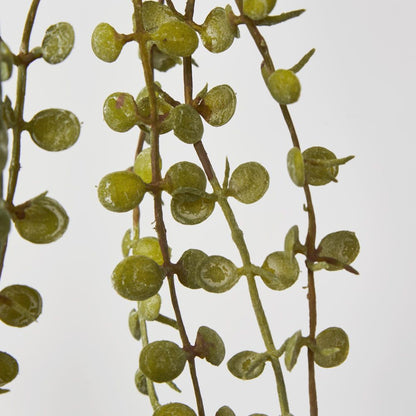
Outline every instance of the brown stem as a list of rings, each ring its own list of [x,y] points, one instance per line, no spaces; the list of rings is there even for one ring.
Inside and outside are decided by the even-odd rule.
[[[160,157],[159,146],[159,121],[158,117],[156,93],[154,86],[154,76],[149,49],[147,47],[142,17],[141,0],[134,0],[135,18],[136,25],[139,42],[140,54],[147,88],[149,92],[149,97],[151,113],[151,151],[152,173],[152,185],[160,183],[161,179],[161,174],[159,162]],[[170,259],[169,248],[167,240],[167,234],[163,216],[161,188],[154,186],[153,196],[154,202],[155,227],[158,237],[168,281],[172,304],[174,310],[179,332],[182,342],[184,351],[191,351],[192,347],[188,338],[183,321],[176,292]],[[196,368],[194,358],[192,354],[187,354],[187,358],[188,362],[198,410],[198,416],[205,416],[204,407],[196,372]]]
[[[313,262],[316,256],[315,242],[316,238],[316,220],[309,185],[305,183],[304,190],[307,203],[308,221],[308,231],[305,244],[307,249],[306,260],[306,265],[309,261]],[[245,23],[259,50],[269,71],[274,71],[274,65],[269,52],[266,42],[253,21],[247,17],[243,15],[243,6],[241,0],[235,0],[241,14],[241,20]],[[309,322],[309,340],[313,345],[315,342],[317,319],[316,296],[314,277],[314,272],[308,268],[308,296]],[[318,416],[314,354],[310,347],[308,350],[308,376],[309,392],[310,416]],[[292,139],[293,146],[300,149],[300,145],[294,125],[289,111],[286,105],[279,105]]]

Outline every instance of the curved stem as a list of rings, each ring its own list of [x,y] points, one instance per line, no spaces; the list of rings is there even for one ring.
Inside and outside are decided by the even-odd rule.
[[[255,280],[249,253],[242,231],[239,227],[234,214],[226,198],[223,194],[222,190],[201,140],[194,145],[196,151],[214,191],[218,198],[218,202],[223,212],[232,234],[232,238],[240,254],[246,272],[247,280],[251,302],[262,337],[264,343],[266,347],[267,351],[271,352],[276,350],[270,329],[260,298]],[[283,416],[290,415],[289,407],[284,379],[279,359],[274,356],[271,360],[276,381],[280,407]]]
[[[232,238],[238,249],[243,262],[243,267],[249,268],[251,264],[249,253],[241,230],[238,225],[233,212],[226,198],[223,193],[208,156],[201,141],[194,144],[194,147],[206,174],[218,198],[218,202],[229,225],[232,234]],[[247,279],[251,301],[263,340],[268,351],[274,351],[275,347],[268,322],[259,296],[253,273],[251,272],[247,274]],[[289,415],[289,408],[284,380],[279,360],[276,356],[271,360],[273,369],[275,375],[281,412],[283,416]],[[193,99],[192,94],[193,81],[192,68],[192,61],[191,57],[186,57],[183,61],[185,96],[185,102],[191,104]],[[188,0],[185,13],[187,19],[192,19],[194,6],[194,0]]]
[[[154,77],[151,62],[150,52],[146,44],[146,35],[143,27],[142,12],[142,0],[134,0],[135,20],[143,69],[147,88],[149,92],[151,127],[151,151],[152,173],[152,183],[157,185],[161,180],[161,172],[159,162],[160,155],[159,148],[159,124],[156,95],[154,84]],[[157,233],[167,275],[172,304],[174,310],[179,332],[185,352],[192,352],[192,346],[189,341],[185,328],[180,310],[178,299],[176,293],[167,239],[167,234],[163,216],[161,189],[155,186],[153,194],[154,200],[155,228]],[[196,372],[195,360],[193,354],[187,354],[187,359],[189,367],[196,400],[199,416],[205,416],[204,406]]]
[[[305,245],[307,250],[305,263],[308,270],[308,294],[307,294],[309,314],[309,339],[312,346],[315,342],[317,321],[316,291],[315,286],[314,271],[309,269],[307,265],[309,262],[314,263],[316,250],[315,248],[316,238],[316,218],[309,185],[306,182],[303,188],[306,200],[306,207],[308,215],[308,230]],[[315,368],[314,353],[312,349],[308,347],[308,380],[309,392],[310,416],[318,416],[317,394],[316,385]],[[285,121],[291,136],[293,146],[300,148],[298,137],[289,111],[286,105],[280,105],[281,110]]]
[[[304,191],[307,204],[308,220],[308,231],[305,244],[307,249],[306,258],[306,265],[310,261],[315,261],[316,220],[309,185],[305,183]],[[274,65],[268,49],[267,44],[254,22],[243,15],[243,8],[241,0],[235,0],[240,13],[242,14],[241,19],[246,25],[269,71],[274,71]],[[315,342],[317,319],[316,296],[314,276],[314,272],[308,268],[308,296],[309,322],[309,340],[313,345]],[[309,392],[310,416],[318,416],[317,396],[316,387],[315,371],[314,352],[308,347],[308,376]],[[281,111],[291,136],[292,142],[294,147],[300,148],[299,140],[289,111],[286,105],[280,105]]]

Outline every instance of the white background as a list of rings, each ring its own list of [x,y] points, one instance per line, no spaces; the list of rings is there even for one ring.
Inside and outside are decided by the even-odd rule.
[[[299,74],[303,89],[300,101],[290,107],[302,147],[325,146],[341,157],[353,154],[357,157],[339,170],[339,183],[312,189],[318,224],[318,239],[330,232],[346,229],[357,232],[362,251],[353,265],[361,272],[357,278],[343,271],[317,273],[318,330],[340,325],[350,336],[350,356],[342,366],[332,369],[317,368],[318,397],[321,416],[413,414],[414,404],[415,343],[414,328],[415,306],[414,236],[415,230],[414,186],[416,53],[414,24],[415,2],[408,0],[393,3],[386,1],[280,0],[275,13],[306,7],[308,12],[295,20],[263,31],[277,67],[290,67],[313,46],[317,54]],[[137,392],[133,382],[140,346],[129,334],[126,317],[134,305],[117,295],[111,287],[110,272],[121,259],[120,240],[131,221],[130,214],[113,214],[101,207],[96,198],[96,186],[104,174],[131,166],[138,132],[113,133],[102,120],[102,103],[111,92],[125,91],[135,95],[144,85],[135,45],[126,46],[117,62],[109,65],[98,60],[90,50],[90,35],[98,22],[109,22],[122,33],[130,33],[132,8],[129,0],[69,1],[42,0],[30,47],[38,46],[48,25],[67,20],[75,27],[76,45],[68,60],[54,67],[38,60],[29,69],[25,117],[28,121],[37,111],[52,107],[71,109],[83,123],[81,137],[74,147],[62,153],[49,153],[37,148],[26,134],[23,138],[22,166],[15,203],[22,202],[46,190],[66,208],[72,221],[62,240],[43,247],[25,242],[12,230],[1,286],[20,283],[35,287],[44,297],[44,310],[37,323],[23,329],[0,326],[0,349],[18,358],[21,373],[9,386],[11,392],[0,397],[0,411],[3,416],[114,416],[152,415],[148,399]],[[261,60],[245,28],[228,52],[215,56],[200,48],[194,56],[200,67],[194,70],[196,92],[205,85],[230,84],[238,95],[237,111],[230,123],[221,128],[205,128],[204,143],[221,180],[226,155],[233,168],[252,159],[264,164],[271,176],[271,187],[261,202],[247,206],[231,201],[241,227],[244,231],[254,263],[261,264],[268,253],[282,249],[285,232],[298,223],[303,239],[306,233],[303,192],[290,182],[284,162],[291,143],[278,107],[264,87],[259,70]],[[240,350],[264,350],[248,299],[247,284],[243,281],[222,296],[179,288],[180,303],[191,341],[200,325],[210,326],[221,334],[227,346],[227,359]],[[200,360],[197,367],[208,416],[212,416],[221,405],[230,405],[238,416],[254,413],[279,414],[272,375],[268,367],[260,378],[244,382],[231,377],[224,364],[218,369]],[[186,248],[199,248],[210,254],[222,254],[241,265],[219,208],[201,225],[187,227],[171,221],[167,196],[165,214],[173,260],[177,260]],[[307,335],[306,271],[302,272],[299,281],[285,292],[273,292],[258,282],[277,345],[301,328]],[[29,0],[0,1],[1,34],[10,47],[17,52]],[[285,376],[293,415],[308,415],[306,361],[304,353],[295,369]],[[197,161],[193,148],[180,142],[171,134],[161,139],[163,171],[179,160]],[[182,396],[162,386],[159,390],[161,402],[182,401],[195,408],[187,370],[176,381],[183,390]],[[171,94],[181,100],[181,69],[177,68],[158,79]],[[143,201],[142,235],[154,235],[150,196]],[[150,338],[179,340],[172,329],[151,323]],[[210,9],[225,1],[196,1],[196,20],[201,23]],[[165,286],[162,313],[172,315]],[[5,91],[13,98],[15,77],[4,85]]]

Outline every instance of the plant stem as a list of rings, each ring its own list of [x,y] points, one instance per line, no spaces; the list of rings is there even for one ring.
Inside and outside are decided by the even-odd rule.
[[[313,262],[316,255],[315,243],[316,237],[316,220],[309,185],[304,184],[304,191],[307,203],[308,221],[308,231],[305,244],[307,249],[306,260],[306,265],[309,261]],[[265,40],[253,21],[243,15],[242,0],[236,0],[237,7],[242,15],[241,17],[246,25],[262,56],[265,64],[270,72],[274,71],[274,65],[272,60]],[[314,272],[308,268],[308,290],[309,326],[309,337],[311,344],[315,343],[317,320],[316,295],[314,277]],[[316,387],[314,352],[308,347],[308,378],[309,392],[310,416],[318,416],[317,396]],[[296,131],[289,111],[286,105],[279,105],[292,139],[293,146],[300,149],[300,146]]]
[[[194,145],[196,151],[214,191],[218,198],[218,202],[223,212],[231,231],[233,241],[238,249],[243,262],[243,266],[247,271],[246,275],[248,284],[250,297],[253,308],[264,343],[268,352],[271,352],[276,350],[270,329],[260,298],[255,280],[254,275],[251,271],[251,262],[249,252],[242,231],[239,227],[234,214],[226,198],[223,194],[222,190],[201,140]],[[281,412],[283,416],[290,415],[289,407],[283,375],[279,359],[274,356],[271,360],[276,381]]]
[[[174,310],[179,332],[185,352],[188,352],[187,357],[198,410],[198,416],[205,416],[204,406],[196,372],[195,359],[192,353],[193,348],[189,341],[183,321],[176,292],[173,274],[173,266],[170,261],[169,247],[167,240],[167,234],[163,216],[161,189],[155,186],[153,191],[155,220],[155,228],[157,233],[167,275],[172,304]],[[150,52],[146,44],[146,40],[142,17],[142,0],[134,0],[135,18],[141,58],[146,84],[149,94],[151,116],[151,151],[152,173],[152,184],[160,183],[161,179],[161,174],[159,162],[160,155],[159,148],[159,124],[157,106],[156,94],[154,86],[154,77],[151,62]]]
[[[239,228],[233,212],[226,198],[223,193],[206,151],[201,141],[194,144],[194,147],[206,174],[218,198],[218,202],[222,210],[231,230],[232,238],[238,249],[243,262],[243,266],[249,270],[251,263],[248,249],[243,236],[243,232]],[[259,327],[263,340],[268,351],[274,351],[275,347],[271,333],[257,289],[253,274],[250,271],[247,275],[247,279],[251,301]],[[272,365],[275,375],[280,406],[283,416],[289,415],[289,407],[285,385],[279,360],[277,357],[272,359]],[[187,57],[183,59],[183,70],[185,103],[191,104],[193,100],[193,92],[192,57]],[[186,7],[185,18],[192,20],[195,0],[188,0]]]
[[[308,230],[305,244],[307,250],[305,263],[308,270],[308,293],[307,297],[308,301],[309,317],[309,339],[312,344],[315,343],[317,320],[316,294],[314,276],[314,272],[308,268],[307,264],[314,261],[316,254],[315,244],[316,242],[316,219],[309,185],[306,182],[303,188],[305,194],[308,217]],[[308,347],[308,380],[309,392],[310,416],[318,416],[317,396],[315,370],[314,353],[312,349]],[[291,136],[293,145],[300,149],[299,140],[289,111],[286,105],[280,105],[281,110]]]
[[[20,166],[21,142],[21,134],[24,128],[25,123],[23,117],[24,105],[26,89],[28,63],[23,59],[19,59],[17,76],[16,99],[14,113],[16,122],[13,128],[13,140],[8,183],[6,202],[9,210],[13,208],[13,199],[15,194]],[[20,48],[20,52],[19,56],[26,56],[29,52],[29,42],[40,0],[33,0],[28,13],[24,27]],[[0,279],[3,270],[8,238],[5,240],[0,255]]]

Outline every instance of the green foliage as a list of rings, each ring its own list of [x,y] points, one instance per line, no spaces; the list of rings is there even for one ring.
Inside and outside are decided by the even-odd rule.
[[[67,228],[69,221],[68,215],[63,207],[55,200],[46,196],[44,193],[33,199],[15,207],[13,214],[13,220],[17,231],[23,238],[33,243],[40,244],[45,244],[53,242],[61,238]]]
[[[117,171],[106,175],[102,178],[98,186],[98,197],[102,205],[107,209],[114,212],[126,212],[131,210],[139,204],[143,198],[146,190],[145,185],[139,176],[132,172],[128,171]]]
[[[198,224],[206,220],[212,213],[215,207],[215,200],[208,195],[207,193],[203,192],[196,188],[183,187],[178,189],[173,193],[171,203],[171,210],[173,218],[181,224],[190,225]]]
[[[181,374],[186,364],[186,354],[178,345],[170,341],[163,340],[165,341],[155,341],[145,346],[141,352],[139,361],[140,369],[143,373],[153,381],[159,383],[173,380]]]
[[[133,170],[145,183],[150,183],[152,180],[151,154],[151,148],[146,148],[141,151],[137,156],[134,163]],[[159,169],[161,168],[162,162],[159,157],[160,162],[159,165]]]
[[[208,14],[202,26],[200,33],[201,39],[205,48],[214,53],[218,53],[223,52],[231,46],[235,37],[238,37],[238,29],[236,25],[232,23],[227,10],[228,6],[226,8],[216,7]]]
[[[188,104],[182,104],[175,107],[174,108],[171,113],[171,116],[173,120],[173,126],[174,134],[182,141],[189,144],[193,144],[201,140],[204,130],[202,121],[200,116],[194,108]]]
[[[243,12],[249,17],[254,20],[260,20],[266,17],[272,10],[276,4],[276,0],[243,0]]]
[[[186,57],[191,56],[198,46],[198,37],[195,31],[187,24],[184,22],[172,20],[162,24],[157,29],[152,36],[155,43],[159,49],[161,51],[171,56]]]
[[[8,325],[16,327],[24,327],[29,325],[35,321],[41,313],[42,309],[42,299],[40,294],[33,288],[23,285],[11,285],[4,288],[0,291],[0,320]]]
[[[257,377],[263,372],[267,358],[264,354],[257,353],[253,351],[241,351],[233,356],[228,362],[227,366],[230,372],[236,377],[243,380],[248,380],[253,379]]]
[[[240,277],[237,268],[234,263],[222,256],[214,255],[216,256],[209,256],[201,263],[199,271],[199,283],[202,288],[210,292],[217,293],[221,293],[229,290],[237,283]]]
[[[269,186],[269,175],[266,169],[260,164],[256,162],[248,162],[238,166],[232,173],[229,184],[228,194],[243,203],[250,204],[255,202],[262,198]]]
[[[9,79],[12,75],[13,69],[13,55],[6,43],[0,38],[0,67],[1,81],[5,81]]]
[[[296,363],[299,355],[300,354],[300,350],[303,344],[302,336],[301,335],[301,331],[297,331],[294,335],[287,340],[285,348],[285,355],[284,360],[286,368],[290,371],[292,370]]]
[[[288,152],[287,159],[287,166],[290,178],[296,186],[304,186],[305,180],[305,171],[303,159],[302,154],[299,148],[294,147]]]
[[[104,119],[109,127],[115,131],[120,132],[126,132],[139,122],[139,116],[137,106],[133,96],[127,93],[117,92],[109,96],[104,103],[103,112]]]
[[[340,328],[336,327],[332,327],[320,332],[316,338],[316,345],[314,351],[314,360],[320,367],[328,368],[337,366],[343,363],[347,358],[349,350],[349,342],[347,334]]]
[[[10,382],[17,376],[19,369],[18,362],[10,355],[4,352],[0,352],[0,386],[4,386],[6,384]]]
[[[284,290],[293,285],[298,278],[300,270],[296,258],[288,252],[280,251],[271,253],[267,256],[262,266],[263,269],[272,273],[265,274],[261,276],[264,283],[270,288],[274,290]]]
[[[70,111],[59,109],[46,109],[36,114],[28,124],[26,128],[29,132],[34,142],[40,147],[48,151],[61,151],[73,146],[78,139],[80,134],[80,124],[76,116]]]
[[[219,408],[215,415],[216,416],[235,416],[235,414],[230,407],[226,406],[221,406],[223,407]]]
[[[74,44],[75,36],[73,27],[68,23],[64,22],[60,22],[49,27],[46,31],[42,43],[42,56],[45,61],[51,64],[57,64],[65,60],[72,50]]]
[[[13,66],[17,66],[16,85],[16,94],[12,95],[14,102],[7,96],[3,99],[2,86],[0,82],[0,168],[2,177],[0,200],[0,279],[3,272],[3,268],[12,220],[19,235],[33,244],[44,244],[53,242],[60,238],[67,229],[69,218],[64,208],[55,200],[46,196],[46,192],[19,205],[14,201],[19,181],[20,157],[25,144],[22,139],[22,132],[27,130],[36,144],[43,149],[50,151],[61,151],[70,147],[77,141],[80,134],[80,124],[76,116],[71,111],[53,108],[40,111],[28,122],[24,118],[24,110],[26,98],[26,91],[30,91],[27,84],[29,68],[37,60],[42,58],[49,64],[57,64],[65,60],[72,50],[75,37],[74,31],[70,23],[60,22],[52,25],[46,30],[41,45],[29,50],[29,44],[36,17],[39,1],[32,0],[22,32],[22,39],[19,50],[14,54],[0,38],[0,81],[6,81],[12,77]],[[42,298],[36,289],[25,285],[12,284],[1,289],[0,294],[0,319],[4,324],[16,327],[24,327],[36,321],[42,312]],[[0,386],[12,381],[18,373],[18,362],[6,352],[0,352]],[[10,155],[8,151],[9,145],[9,129],[13,130],[13,139],[10,143]],[[0,389],[0,394],[5,393],[9,389]],[[6,163],[10,163],[6,175]],[[35,265],[32,270],[41,269]],[[42,93],[47,94],[47,89]]]
[[[202,358],[204,358],[210,363],[218,367],[222,362],[225,356],[225,346],[223,341],[216,331],[210,328],[205,326],[201,326],[198,330],[194,350],[195,354]]]
[[[290,70],[279,69],[275,71],[268,77],[267,84],[271,94],[278,103],[282,105],[286,105],[291,104],[299,100],[301,90],[301,86],[298,78],[295,73]]]
[[[184,404],[180,403],[169,403],[158,408],[153,414],[153,416],[196,416],[196,414],[191,408]]]
[[[175,21],[177,20],[170,8],[165,5],[160,4],[154,1],[144,1],[142,8],[142,15],[144,30],[151,33],[156,31],[162,24],[171,21]]]
[[[166,191],[172,194],[176,191],[182,188],[193,188],[198,190],[205,191],[207,182],[206,177],[204,173],[200,167],[193,163],[185,161],[174,164],[170,167],[165,176],[165,187]]]
[[[163,270],[160,267],[155,261],[147,257],[138,255],[136,256],[130,256],[125,258],[117,265],[112,274],[112,280],[114,288],[120,296],[130,300],[140,301],[145,300],[157,294],[162,285],[164,276]]]
[[[342,266],[351,264],[355,259],[359,253],[360,247],[359,242],[354,232],[346,231],[339,231],[327,235],[323,238],[318,247],[317,252],[319,257],[326,259],[328,263],[325,268],[328,270],[340,270],[344,267]],[[336,260],[337,264],[331,264],[330,259]]]
[[[196,289],[201,288],[199,281],[200,272],[200,268],[204,260],[208,259],[208,255],[202,251],[197,249],[187,249],[182,255],[178,262],[178,266],[177,275],[181,284],[191,289]]]
[[[134,309],[129,313],[128,324],[130,332],[133,337],[134,338],[139,341],[141,338],[141,332],[140,327],[139,314],[137,310]]]
[[[177,8],[174,1],[134,1],[133,32],[127,35],[120,35],[108,24],[99,24],[92,35],[93,52],[101,59],[108,62],[116,60],[125,42],[137,42],[146,85],[135,99],[129,93],[115,93],[109,96],[104,105],[104,118],[109,127],[116,132],[125,132],[136,126],[141,130],[137,156],[132,170],[112,173],[104,177],[98,188],[99,201],[107,208],[116,212],[133,210],[133,228],[127,231],[122,240],[123,259],[116,267],[112,276],[114,287],[121,297],[139,302],[129,315],[129,328],[134,338],[143,342],[135,382],[138,391],[148,396],[154,410],[153,416],[196,416],[195,412],[185,404],[175,402],[162,405],[159,400],[154,383],[166,383],[175,390],[180,391],[172,381],[181,374],[188,361],[199,415],[204,414],[202,395],[197,382],[196,356],[218,367],[224,359],[226,347],[217,332],[206,326],[199,326],[194,345],[190,344],[180,308],[180,301],[176,286],[178,282],[189,289],[204,289],[213,294],[229,291],[242,277],[246,277],[253,309],[265,347],[265,352],[241,351],[228,360],[227,367],[234,376],[245,381],[260,376],[268,361],[275,376],[282,416],[291,416],[280,360],[290,372],[297,362],[303,347],[308,350],[308,380],[312,393],[315,385],[314,364],[329,367],[340,364],[348,354],[348,338],[340,328],[328,328],[316,337],[317,306],[314,286],[315,272],[319,269],[356,271],[349,265],[358,254],[359,244],[353,232],[341,231],[327,235],[316,248],[317,223],[310,188],[336,181],[339,166],[351,160],[352,156],[339,159],[329,150],[317,146],[306,149],[303,153],[287,106],[300,100],[301,86],[296,74],[308,63],[315,50],[311,50],[289,69],[275,69],[266,41],[258,29],[262,26],[273,26],[303,14],[304,8],[271,16],[277,0],[244,0],[236,2],[236,6],[214,7],[206,16],[202,24],[196,22],[193,15],[198,3],[187,2],[184,13]],[[236,93],[228,84],[220,84],[208,91],[208,82],[198,94],[193,93],[193,66],[197,66],[193,56],[201,43],[209,51],[216,54],[228,50],[239,36],[238,25],[246,25],[262,57],[261,74],[287,125],[292,141],[287,157],[287,170],[292,181],[305,195],[306,203],[304,207],[308,220],[305,242],[300,242],[298,225],[289,228],[284,240],[284,251],[270,250],[261,267],[252,264],[244,234],[229,203],[230,196],[245,204],[252,204],[260,200],[269,188],[269,172],[258,162],[243,163],[231,172],[227,157],[222,187],[204,146],[204,121],[215,128],[230,122],[236,110]],[[258,276],[268,288],[281,291],[294,285],[301,274],[297,255],[303,256],[306,266],[310,335],[303,337],[299,329],[276,350],[269,325],[257,288]],[[182,225],[197,225],[208,219],[216,205],[222,210],[241,259],[241,268],[222,255],[209,256],[197,247],[186,250],[176,263],[172,261],[165,221],[166,199],[170,200],[170,214]],[[185,160],[174,164],[162,175],[160,135],[171,131],[184,143],[193,145],[201,166]],[[172,96],[158,81],[156,70],[166,72],[178,64],[182,64],[180,79],[184,81],[184,98]],[[141,237],[140,230],[143,214],[139,205],[146,191],[153,197],[155,237]],[[149,341],[150,320],[153,325],[162,323],[177,331],[183,346],[171,341]],[[162,314],[163,304],[160,289],[164,280],[168,286],[175,317],[171,318]],[[233,416],[234,412],[227,406],[222,406],[215,416]],[[316,406],[316,396],[310,393],[311,410]],[[207,193],[207,179],[211,184],[212,193]],[[150,146],[142,151],[144,140]],[[269,228],[276,228],[272,217]],[[259,412],[250,416],[265,416]]]
[[[101,23],[96,26],[92,35],[91,42],[91,46],[94,53],[98,58],[105,62],[114,62],[118,57],[123,47],[125,42],[123,38],[110,24],[106,23]]]
[[[209,124],[213,126],[221,126],[227,123],[233,117],[236,107],[236,94],[229,85],[220,85],[213,88],[206,93],[198,107],[198,111]]]
[[[155,295],[149,298],[139,302],[138,310],[138,314],[144,319],[148,321],[155,320],[159,315],[160,310],[161,306],[161,298],[159,294],[155,294]]]

